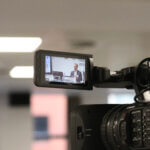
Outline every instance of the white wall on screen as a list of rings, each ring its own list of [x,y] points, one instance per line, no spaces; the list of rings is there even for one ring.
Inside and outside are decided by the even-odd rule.
[[[84,71],[85,73],[85,60],[83,59],[70,58],[58,57],[52,57],[52,70],[55,71],[63,72],[63,75],[66,76],[70,76],[72,70],[73,72],[74,68],[74,65],[75,63],[78,64],[78,70],[83,73]]]

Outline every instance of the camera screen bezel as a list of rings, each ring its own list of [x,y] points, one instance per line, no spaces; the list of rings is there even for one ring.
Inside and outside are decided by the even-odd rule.
[[[59,88],[74,89],[79,89],[92,90],[93,86],[92,78],[93,60],[93,56],[88,54],[71,53],[67,52],[54,51],[48,50],[39,50],[35,52],[34,61],[34,82],[36,86],[43,87]],[[70,58],[85,59],[86,80],[84,84],[77,84],[69,83],[53,82],[49,82],[45,81],[45,56],[50,56],[63,57]]]

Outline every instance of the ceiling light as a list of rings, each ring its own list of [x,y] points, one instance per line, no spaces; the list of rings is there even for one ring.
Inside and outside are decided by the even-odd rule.
[[[0,37],[0,52],[32,52],[38,48],[41,44],[42,43],[42,39],[39,37]]]
[[[16,66],[10,70],[9,74],[11,78],[33,78],[33,74],[34,70],[33,72],[33,66]]]

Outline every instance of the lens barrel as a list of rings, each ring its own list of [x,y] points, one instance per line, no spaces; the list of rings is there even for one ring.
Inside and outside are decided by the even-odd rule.
[[[119,105],[113,108],[107,112],[103,118],[102,123],[100,127],[100,135],[106,150],[146,150],[150,149],[150,134],[148,134],[150,129],[150,103],[146,103],[148,104],[137,104],[123,105]]]

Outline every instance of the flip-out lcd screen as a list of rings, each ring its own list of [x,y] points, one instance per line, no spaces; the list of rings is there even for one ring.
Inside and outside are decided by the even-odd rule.
[[[93,66],[92,59],[92,55],[63,52],[59,52],[44,50],[39,50],[35,53],[34,66],[34,81],[35,85],[42,87],[62,88],[73,89],[86,89],[91,90],[93,86],[92,77],[92,72]]]

